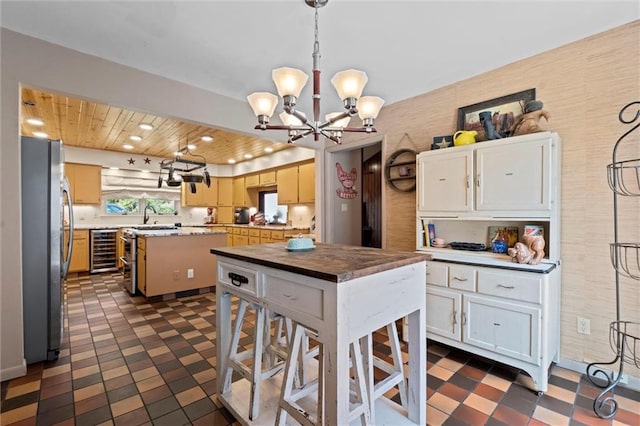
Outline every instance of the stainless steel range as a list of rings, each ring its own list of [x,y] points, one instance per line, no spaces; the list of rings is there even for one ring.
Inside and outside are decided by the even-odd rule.
[[[125,229],[120,237],[124,244],[124,248],[123,255],[119,258],[122,265],[121,271],[124,279],[124,286],[131,295],[135,295],[137,288],[137,236],[134,230],[130,229]]]

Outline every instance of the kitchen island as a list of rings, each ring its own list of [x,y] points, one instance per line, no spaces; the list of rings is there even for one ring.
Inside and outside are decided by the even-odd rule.
[[[317,341],[324,346],[323,374],[324,378],[322,402],[324,406],[323,420],[328,426],[349,424],[349,343],[408,315],[409,332],[408,391],[407,410],[382,396],[375,403],[375,423],[380,424],[426,424],[426,315],[425,311],[426,261],[430,256],[422,253],[392,251],[361,247],[318,243],[312,251],[288,251],[285,242],[264,245],[218,248],[211,249],[218,259],[216,328],[217,332],[217,372],[225,371],[231,340],[232,327],[231,298],[237,297],[265,307],[290,319],[317,333]],[[251,422],[248,418],[249,393],[250,383],[242,378],[225,390],[224,380],[218,380],[218,398],[242,424],[274,424],[280,393],[281,373],[260,383],[260,415]]]
[[[208,251],[212,248],[226,246],[226,231],[193,227],[183,227],[174,229],[134,229],[133,232],[136,236],[137,280],[137,289],[148,298],[153,296],[176,297],[187,291],[204,291],[212,289],[216,281],[216,267],[215,258],[213,263]]]

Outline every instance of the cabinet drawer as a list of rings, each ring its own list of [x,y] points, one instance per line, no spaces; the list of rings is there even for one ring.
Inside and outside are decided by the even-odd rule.
[[[237,227],[233,227],[232,230],[233,230],[233,234],[238,235],[242,234],[241,233],[241,228]]]
[[[249,230],[246,228],[240,228],[240,235],[247,236],[249,235]]]
[[[260,236],[261,238],[270,239],[271,237],[271,231],[269,230],[260,230]]]
[[[284,231],[271,231],[271,239],[276,240],[284,240]]]
[[[301,284],[300,282],[290,280],[285,276],[277,276],[266,274],[264,276],[264,286],[265,300],[272,305],[278,305],[282,307],[281,311],[285,314],[287,310],[293,311],[308,318],[308,324],[312,325],[318,321],[323,319],[323,308],[324,294],[322,289],[314,286]]]
[[[446,287],[448,282],[448,265],[436,262],[427,262],[426,277],[426,283],[428,284]]]
[[[249,245],[256,245],[260,244],[260,239],[259,237],[255,237],[249,236]]]
[[[251,270],[234,265],[219,261],[218,262],[218,282],[223,285],[232,288],[234,292],[244,293],[256,297],[260,297],[262,292],[260,291],[257,271]]]
[[[542,287],[541,278],[520,273],[498,271],[480,270],[478,273],[478,293],[486,294],[505,298],[534,303],[541,303],[542,299]]]
[[[476,291],[476,270],[473,266],[459,265],[449,265],[449,287],[462,290],[474,292]]]
[[[260,237],[260,233],[261,231],[257,229],[251,229],[248,231],[248,235],[251,237]]]

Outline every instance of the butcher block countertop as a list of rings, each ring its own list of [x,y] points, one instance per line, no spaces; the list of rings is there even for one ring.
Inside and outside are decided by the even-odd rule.
[[[429,254],[425,253],[398,251],[346,245],[316,243],[315,249],[308,251],[287,251],[287,243],[274,243],[270,244],[213,248],[209,251],[214,254],[278,269],[324,280],[339,283],[408,265],[425,261],[431,258]]]

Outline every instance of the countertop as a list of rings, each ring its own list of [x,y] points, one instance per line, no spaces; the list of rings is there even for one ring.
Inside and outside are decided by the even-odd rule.
[[[129,228],[133,233],[139,236],[150,237],[184,236],[197,235],[227,234],[227,230],[217,230],[199,227],[182,227],[175,229],[133,229]]]
[[[244,227],[252,229],[279,230],[289,231],[292,230],[309,230],[309,227],[300,227],[277,225],[258,225],[236,224],[184,224],[183,228],[204,228],[227,227]],[[95,225],[79,224],[74,224],[74,229],[111,229],[130,228],[136,226],[140,226],[140,224],[93,224]],[[68,225],[64,227],[68,229]],[[166,225],[172,225],[170,224],[163,224]],[[159,225],[164,225],[162,224],[156,224]]]
[[[244,246],[212,248],[210,252],[214,254],[240,260],[337,283],[347,281],[404,266],[428,260],[432,257],[426,253],[397,251],[355,246],[320,243],[316,243],[315,249],[308,251],[288,252],[286,243],[273,243],[267,244]]]

